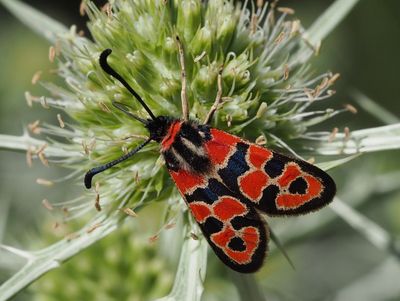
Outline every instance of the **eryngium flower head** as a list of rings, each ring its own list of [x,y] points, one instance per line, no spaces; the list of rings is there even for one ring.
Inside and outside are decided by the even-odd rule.
[[[110,102],[114,100],[130,106],[141,118],[148,118],[148,114],[124,87],[101,69],[98,62],[99,55],[106,47],[114,50],[108,61],[132,86],[156,115],[181,116],[181,93],[182,81],[177,36],[180,40],[184,53],[190,119],[204,120],[217,96],[219,71],[222,75],[222,102],[212,120],[212,125],[219,128],[271,147],[283,147],[293,152],[289,145],[304,134],[310,126],[329,118],[338,112],[331,109],[315,111],[309,109],[314,102],[328,98],[334,92],[328,89],[337,77],[328,73],[310,78],[308,65],[298,58],[298,50],[308,42],[302,35],[302,28],[298,20],[287,20],[287,15],[293,12],[288,9],[276,9],[268,4],[250,10],[240,4],[235,4],[231,1],[133,1],[116,0],[99,10],[92,2],[84,2],[83,6],[90,19],[88,26],[93,40],[77,34],[73,26],[70,32],[58,34],[55,44],[51,49],[51,56],[56,55],[59,76],[66,80],[63,88],[50,83],[42,83],[56,97],[52,98],[27,98],[40,101],[43,105],[63,110],[71,121],[66,127],[59,115],[60,127],[47,125],[40,129],[41,133],[63,138],[49,141],[50,146],[44,152],[56,148],[62,156],[55,162],[73,170],[79,184],[88,169],[115,159],[142,142],[147,133],[143,125],[114,108]],[[101,187],[101,196],[97,203],[98,208],[110,212],[122,207],[136,208],[153,201],[169,199],[176,202],[180,199],[168,176],[156,143],[146,146],[132,158],[96,177],[97,187]],[[79,214],[93,209],[91,201],[83,208],[79,199]]]

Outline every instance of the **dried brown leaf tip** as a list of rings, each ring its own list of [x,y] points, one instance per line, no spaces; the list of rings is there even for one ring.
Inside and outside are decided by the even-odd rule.
[[[331,132],[330,136],[329,134],[328,142],[332,142],[336,137],[337,134],[339,130],[336,126]]]
[[[229,127],[231,127],[232,123],[232,117],[229,113],[226,117],[227,125]]]
[[[134,210],[133,210],[130,208],[123,208],[123,210],[122,208],[123,212],[129,216],[133,217],[137,217],[137,215]]]
[[[70,213],[69,208],[65,207],[62,207],[61,209],[64,215],[65,216],[69,216]]]
[[[113,15],[112,11],[112,7],[110,3],[106,3],[101,9],[101,11],[106,13],[109,19],[111,19]]]
[[[42,96],[41,98],[40,96],[40,103],[42,107],[46,109],[50,109],[49,105],[48,105],[46,97]]]
[[[54,185],[54,181],[53,183],[52,181],[41,178],[37,178],[36,181],[37,184],[50,187]]]
[[[45,143],[41,146],[40,147],[36,152],[37,155],[45,151],[45,149],[49,146],[47,145],[49,144]]]
[[[280,44],[284,39],[286,34],[283,30],[274,41],[275,44]]]
[[[295,14],[295,10],[291,8],[287,7],[278,7],[277,10],[278,11],[285,14],[291,15]]]
[[[40,147],[36,152],[36,154],[39,158],[43,165],[45,165],[47,168],[49,165],[49,164],[44,152],[45,150],[48,146],[48,144],[46,143]]]
[[[311,164],[315,164],[316,161],[314,157],[309,157],[311,158],[307,159],[307,162]]]
[[[353,105],[349,104],[345,104],[344,106],[346,110],[354,114],[357,114],[358,112],[358,111]]]
[[[154,235],[150,237],[149,236],[149,241],[150,243],[154,243],[158,240],[159,236],[157,233],[156,235]]]
[[[43,152],[42,152],[38,154],[38,156],[43,165],[47,167],[49,166],[49,164],[48,160]]]
[[[253,34],[257,31],[258,21],[258,16],[255,14],[253,14],[251,19],[250,32],[252,34]]]
[[[139,184],[140,180],[139,171],[135,171],[134,174],[134,180],[136,184]]]
[[[314,93],[313,93],[314,91],[312,89],[306,88],[304,90],[305,95],[308,97],[309,101],[313,101],[314,99]]]
[[[33,122],[28,124],[28,130],[34,134],[40,134],[41,130],[40,125],[40,120],[37,120]]]
[[[87,7],[86,3],[84,0],[82,1],[81,2],[79,8],[79,12],[80,16],[85,16]]]
[[[290,71],[289,66],[290,65],[286,64],[284,66],[284,74],[283,79],[286,80],[289,78],[289,73]]]
[[[260,135],[260,136],[256,138],[255,143],[258,145],[263,145],[267,144],[267,140],[265,136],[264,135]]]
[[[87,155],[89,154],[89,150],[85,140],[82,140],[81,145],[82,143],[82,147],[83,149],[85,154]]]
[[[99,181],[98,183],[97,181],[95,184],[95,192],[98,193],[99,193],[100,185]]]
[[[344,140],[346,141],[350,140],[351,137],[351,133],[349,127],[345,127],[344,130]]]
[[[54,208],[52,204],[46,199],[43,199],[42,202],[43,207],[50,211],[52,211]]]
[[[164,228],[167,230],[174,228],[176,225],[176,223],[172,222],[170,223],[165,225]]]
[[[73,232],[68,234],[65,237],[65,239],[68,241],[70,241],[80,237],[80,234],[76,232]]]
[[[199,240],[198,234],[197,236],[194,232],[191,232],[190,235],[193,240]]]
[[[32,78],[31,83],[34,85],[39,81],[43,72],[40,70],[39,70],[35,72]]]
[[[30,107],[32,107],[34,101],[39,101],[39,97],[31,95],[32,94],[28,91],[27,91],[24,93],[27,104]]]
[[[56,50],[54,46],[50,46],[49,49],[48,58],[51,63],[53,63],[55,59],[56,54]]]
[[[26,162],[28,166],[28,167],[32,167],[32,157],[34,148],[33,150],[32,147],[28,147],[26,154]]]
[[[64,128],[65,126],[65,124],[62,118],[61,114],[57,114],[57,119],[59,123],[60,128]]]
[[[95,204],[95,206],[96,210],[100,212],[102,209],[101,205],[100,204],[100,194],[98,193],[96,193]]]
[[[206,50],[205,52],[204,50],[200,55],[196,56],[193,61],[196,63],[197,63],[203,59],[207,54]]]
[[[93,232],[95,230],[102,226],[102,223],[96,223],[94,224],[87,229],[86,232],[89,234]]]
[[[99,102],[98,105],[102,111],[107,113],[111,113],[111,111],[109,107],[103,102]]]
[[[301,24],[300,20],[293,20],[291,24],[291,28],[290,35],[293,35],[299,33],[299,32],[301,28]]]
[[[333,85],[340,77],[340,75],[341,74],[337,73],[335,74],[334,74],[330,77],[329,82],[329,86]]]

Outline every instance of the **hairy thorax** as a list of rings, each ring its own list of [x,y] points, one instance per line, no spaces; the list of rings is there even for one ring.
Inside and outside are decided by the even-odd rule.
[[[165,159],[167,168],[175,171],[181,169],[200,174],[209,172],[212,166],[204,144],[210,139],[209,127],[204,125],[199,125],[193,122],[189,121],[174,120],[171,123],[164,137],[161,142],[161,152]]]

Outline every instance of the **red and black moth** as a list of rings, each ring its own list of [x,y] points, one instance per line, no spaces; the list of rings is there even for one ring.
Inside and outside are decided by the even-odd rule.
[[[121,82],[135,97],[149,114],[150,119],[143,119],[130,113],[124,104],[113,102],[114,106],[145,125],[150,134],[149,138],[136,148],[114,161],[88,171],[84,180],[86,188],[90,188],[93,176],[129,158],[151,141],[160,143],[160,151],[166,161],[166,167],[208,242],[222,262],[237,272],[248,273],[257,271],[262,265],[266,256],[269,233],[266,223],[260,214],[276,216],[287,216],[303,214],[319,209],[332,201],[336,190],[335,183],[329,175],[312,164],[277,153],[220,130],[193,121],[163,116],[156,117],[140,97],[118,73],[109,66],[107,59],[111,52],[109,48],[100,55],[100,64],[103,70]]]

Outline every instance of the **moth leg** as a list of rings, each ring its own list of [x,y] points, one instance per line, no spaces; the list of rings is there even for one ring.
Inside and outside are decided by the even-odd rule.
[[[187,121],[189,116],[189,107],[188,103],[186,85],[187,87],[186,78],[185,59],[183,47],[178,35],[177,34],[176,39],[178,46],[179,53],[179,57],[181,68],[181,82],[182,80],[181,94],[182,110],[183,120]]]
[[[222,97],[222,72],[223,68],[221,67],[218,74],[217,85],[218,86],[217,95],[215,100],[213,104],[204,121],[204,124],[208,124],[211,120],[215,112],[218,108],[221,103]]]

